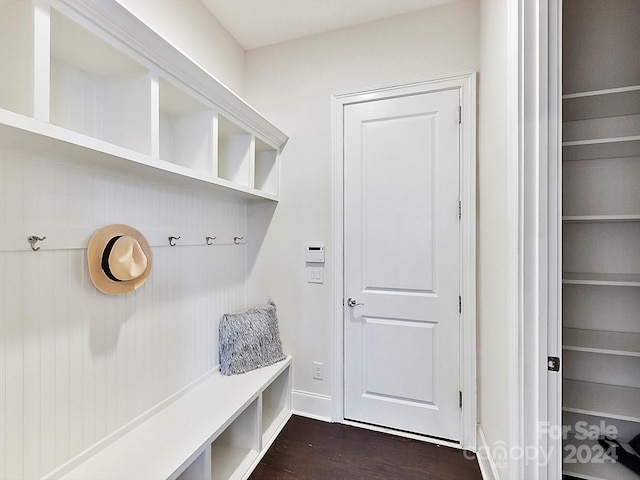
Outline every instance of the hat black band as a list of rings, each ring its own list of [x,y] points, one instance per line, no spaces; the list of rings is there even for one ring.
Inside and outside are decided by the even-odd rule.
[[[101,265],[104,272],[108,278],[114,281],[119,282],[123,281],[114,276],[111,271],[109,265],[109,257],[113,247],[118,239],[124,235],[121,235],[111,238],[105,247],[103,252]]]

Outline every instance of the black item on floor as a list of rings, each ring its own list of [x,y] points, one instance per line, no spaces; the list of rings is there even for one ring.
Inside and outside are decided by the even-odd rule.
[[[612,458],[617,462],[622,464],[636,473],[640,475],[640,457],[634,451],[633,453],[626,450],[617,440],[606,437],[599,437],[598,442],[605,450],[606,454]],[[638,435],[632,441],[637,443]]]

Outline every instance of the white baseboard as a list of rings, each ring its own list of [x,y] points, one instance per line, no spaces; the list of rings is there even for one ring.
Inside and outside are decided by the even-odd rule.
[[[477,438],[477,457],[482,476],[484,480],[501,480],[494,460],[492,454],[492,450],[487,440],[481,427],[478,425]]]
[[[292,410],[294,414],[319,420],[330,422],[332,417],[332,400],[330,396],[313,393],[294,389],[292,392]]]

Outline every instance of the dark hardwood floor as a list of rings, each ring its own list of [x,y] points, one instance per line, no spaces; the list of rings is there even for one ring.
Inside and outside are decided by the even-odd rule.
[[[474,454],[455,449],[345,425],[328,423],[293,415],[251,476],[248,480],[291,480],[295,479],[314,480],[330,479],[369,480],[413,480],[417,479],[452,480],[482,480]]]

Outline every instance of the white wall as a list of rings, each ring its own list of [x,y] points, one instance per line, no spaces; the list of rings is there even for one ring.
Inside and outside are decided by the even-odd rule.
[[[250,273],[249,302],[259,302],[271,296],[278,305],[283,321],[282,330],[285,349],[294,356],[294,389],[320,396],[310,403],[311,413],[330,417],[329,399],[332,392],[333,324],[333,278],[336,274],[332,269],[332,124],[331,95],[388,84],[395,84],[479,69],[478,41],[479,37],[478,2],[472,0],[458,2],[384,20],[247,52],[246,75],[246,99],[291,137],[282,157],[281,200],[270,221],[269,229],[261,245],[254,246],[261,253],[249,252],[250,257],[257,257]],[[324,285],[306,283],[304,247],[313,241],[327,246]],[[312,361],[324,362],[325,379],[321,382],[312,378]],[[268,207],[251,207],[250,218]]]
[[[116,0],[171,44],[238,95],[242,96],[244,91],[244,50],[229,33],[199,0]]]
[[[482,0],[480,11],[481,30],[480,41],[481,72],[479,76],[478,167],[478,317],[478,344],[479,424],[486,439],[488,452],[493,455],[501,455],[500,445],[506,445],[508,437],[509,386],[508,377],[508,335],[510,328],[509,322],[515,322],[516,318],[509,318],[509,300],[517,298],[517,284],[509,283],[509,267],[510,209],[518,206],[509,200],[509,161],[517,162],[517,158],[509,159],[507,147],[508,83],[507,2],[503,0]],[[504,479],[508,479],[507,458],[493,458],[497,472]]]

